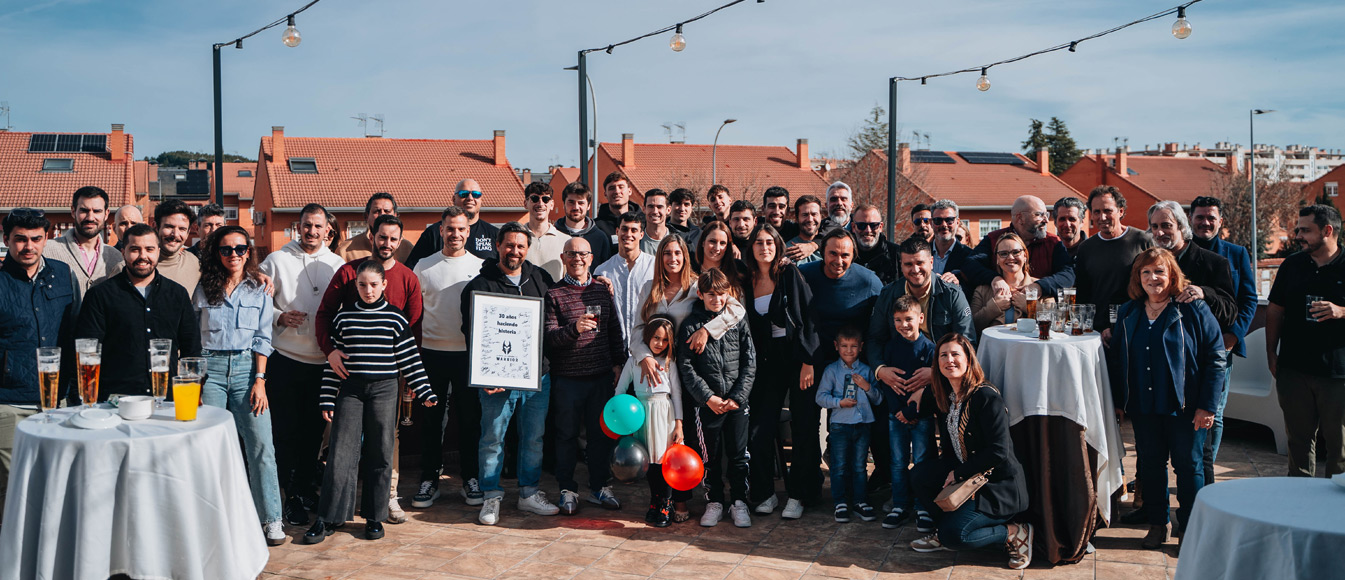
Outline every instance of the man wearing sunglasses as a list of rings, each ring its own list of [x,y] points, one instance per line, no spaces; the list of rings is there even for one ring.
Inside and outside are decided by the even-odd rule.
[[[854,262],[873,271],[885,285],[892,283],[899,275],[899,261],[897,255],[897,246],[888,240],[882,232],[883,226],[882,215],[876,206],[869,204],[862,204],[854,210],[849,228],[857,242],[856,254]]]
[[[68,266],[77,281],[79,292],[75,302],[77,309],[82,298],[92,286],[117,274],[123,267],[123,258],[118,250],[103,243],[102,236],[108,215],[108,194],[98,187],[89,186],[78,189],[72,196],[71,213],[76,225],[44,246],[43,258],[64,262]]]
[[[945,282],[957,285],[961,284],[961,273],[963,265],[973,253],[972,248],[961,242],[958,235],[960,225],[960,209],[954,201],[947,199],[942,199],[929,206],[930,223],[933,239],[930,243],[932,258],[932,272]]]
[[[452,195],[453,204],[463,209],[468,218],[470,230],[466,246],[468,252],[485,261],[491,261],[497,258],[494,241],[499,230],[497,226],[480,219],[480,212],[482,205],[483,190],[476,180],[470,178],[459,181]],[[422,259],[442,251],[443,247],[443,239],[439,234],[441,226],[439,221],[427,226],[404,263],[411,269]]]
[[[909,215],[913,229],[913,233],[908,237],[917,237],[924,240],[928,243],[933,244],[934,234],[932,223],[932,211],[928,205],[921,203],[912,206]]]
[[[993,271],[992,256],[995,245],[1001,235],[1011,231],[1021,237],[1027,244],[1030,272],[1038,278],[1036,285],[1043,296],[1054,296],[1058,289],[1074,286],[1075,280],[1074,260],[1059,238],[1045,230],[1051,216],[1041,198],[1025,194],[1016,199],[1012,207],[1011,225],[983,236],[979,244],[974,250],[975,256],[965,262],[963,271],[968,290],[984,284],[990,284],[1007,289],[1007,284]]]
[[[554,226],[549,219],[554,206],[553,191],[547,183],[535,182],[527,185],[524,190],[524,203],[528,213],[525,225],[533,237],[526,257],[527,261],[547,271],[557,281],[564,276],[565,266],[561,257],[566,243],[571,237]]]
[[[387,215],[398,216],[398,207],[392,195],[385,192],[379,192],[372,195],[366,203],[365,212],[367,229],[364,234],[347,239],[339,244],[336,253],[347,262],[369,257],[375,254],[375,246],[374,237],[376,233],[375,222],[380,216]],[[405,263],[412,252],[412,245],[402,239],[395,251],[395,256],[398,261]]]

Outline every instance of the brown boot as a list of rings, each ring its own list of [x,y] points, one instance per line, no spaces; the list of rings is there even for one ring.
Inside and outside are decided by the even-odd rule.
[[[1142,548],[1153,550],[1161,548],[1168,538],[1168,529],[1166,524],[1162,525],[1151,525],[1148,532],[1142,541]]]

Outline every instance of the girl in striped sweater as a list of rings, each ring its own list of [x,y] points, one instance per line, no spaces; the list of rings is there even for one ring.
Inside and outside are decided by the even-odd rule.
[[[399,374],[426,407],[437,403],[424,370],[408,323],[402,312],[387,303],[382,294],[386,285],[384,269],[377,260],[367,260],[358,266],[356,283],[359,299],[342,307],[332,323],[332,343],[344,358],[345,376],[329,367],[325,370],[320,395],[320,409],[324,418],[332,423],[327,467],[325,471],[318,520],[305,535],[304,543],[317,544],[354,516],[361,446],[371,455],[365,458],[367,469],[361,511],[366,520],[366,537],[371,540],[384,537],[382,522],[388,517],[392,456],[398,402]]]

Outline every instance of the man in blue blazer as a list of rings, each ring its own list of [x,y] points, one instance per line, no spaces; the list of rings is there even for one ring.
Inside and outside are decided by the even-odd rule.
[[[1217,253],[1228,260],[1233,283],[1236,289],[1237,317],[1235,323],[1224,333],[1223,338],[1227,358],[1225,368],[1232,368],[1232,355],[1246,358],[1244,339],[1257,310],[1258,295],[1249,251],[1244,247],[1219,238],[1223,225],[1220,199],[1201,195],[1192,202],[1192,226],[1194,235],[1193,242],[1200,247]],[[1207,485],[1214,482],[1213,468],[1223,429],[1223,413],[1228,394],[1228,383],[1231,373],[1226,373],[1225,386],[1216,409],[1214,426],[1209,430],[1204,449],[1203,468]]]

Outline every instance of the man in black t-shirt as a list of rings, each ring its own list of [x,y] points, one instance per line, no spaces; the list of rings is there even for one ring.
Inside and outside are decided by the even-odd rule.
[[[469,218],[470,228],[466,248],[468,252],[488,262],[496,259],[495,238],[499,231],[498,227],[479,218],[483,194],[482,188],[476,180],[469,178],[459,182],[452,197],[455,205],[462,208]],[[443,247],[443,240],[440,232],[441,222],[433,222],[427,226],[404,263],[409,268],[414,269],[415,265],[422,259],[442,251]]]

